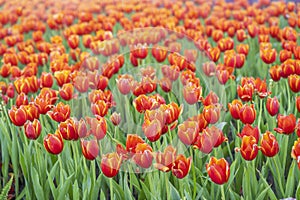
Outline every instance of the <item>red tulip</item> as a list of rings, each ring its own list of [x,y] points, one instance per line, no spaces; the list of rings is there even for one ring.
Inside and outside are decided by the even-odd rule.
[[[104,100],[98,100],[97,102],[93,103],[92,102],[91,108],[92,112],[94,115],[98,115],[102,117],[104,117],[107,113],[109,108],[107,104]]]
[[[77,35],[71,35],[70,37],[69,35],[67,42],[68,40],[68,44],[72,49],[76,49],[78,47],[79,43],[79,36]]]
[[[114,152],[115,153],[111,153],[103,155],[101,161],[101,169],[104,175],[110,178],[116,176],[118,173],[121,166],[122,159],[118,154]]]
[[[180,154],[175,158],[174,165],[173,164],[172,171],[173,175],[180,179],[184,178],[188,173],[190,169],[191,163],[191,158],[186,158],[184,155]]]
[[[24,126],[25,134],[28,139],[30,139],[34,140],[38,138],[41,132],[41,130],[42,128],[40,123],[39,120],[35,119],[34,120],[33,122],[28,121]]]
[[[110,117],[111,122],[116,126],[118,126],[120,124],[121,120],[121,118],[120,113],[115,112],[113,113],[112,114]]]
[[[64,145],[63,141],[60,135],[58,134],[49,134],[44,137],[44,146],[47,151],[52,154],[58,154],[62,152]]]
[[[58,126],[58,130],[60,134],[63,138],[63,139],[68,140],[77,140],[79,137],[78,132],[76,126],[76,124],[73,118],[70,118],[65,121],[60,123]]]
[[[90,160],[94,160],[98,155],[99,153],[99,147],[97,141],[98,140],[87,140],[81,139],[81,145],[82,153],[86,159]]]
[[[239,117],[241,106],[242,108],[242,102],[239,100],[235,99],[231,102],[233,103],[228,103],[228,108],[232,117],[235,119],[239,119],[241,117]]]
[[[276,155],[279,151],[279,146],[275,136],[270,132],[268,131],[264,134],[263,135],[261,141],[261,145],[260,149],[264,155],[268,157],[272,157]]]
[[[88,122],[88,123],[90,126],[90,134],[94,135],[97,140],[100,140],[104,138],[106,134],[107,130],[107,124],[105,118],[98,116],[96,117],[98,118],[87,118]]]
[[[279,111],[280,106],[277,97],[271,98],[270,97],[267,99],[266,106],[268,112],[271,116],[275,116]]]
[[[74,88],[73,84],[71,83],[67,83],[63,85],[61,89],[59,89],[59,94],[61,97],[63,99],[67,101],[71,100],[73,96]]]
[[[211,91],[202,102],[204,106],[208,106],[212,104],[217,104],[219,102],[219,98],[216,93],[215,93],[212,91]]]
[[[239,116],[241,121],[245,124],[251,124],[255,121],[256,115],[256,111],[253,104],[249,105],[246,104],[242,106],[240,110]]]
[[[283,134],[292,134],[294,132],[296,125],[296,117],[292,114],[286,116],[279,114],[277,117],[277,119],[278,127],[274,129],[276,132]]]
[[[272,80],[276,82],[280,80],[281,78],[282,71],[282,67],[279,65],[274,65],[276,66],[272,66],[269,70],[270,76],[272,79]]]
[[[291,157],[297,161],[298,167],[300,170],[300,138],[299,138],[294,142],[294,146],[292,147],[291,156]]]
[[[65,105],[63,102],[59,102],[52,110],[53,111],[48,111],[48,115],[54,120],[60,123],[61,122],[63,122],[67,120],[70,116],[71,110],[70,112],[70,107],[69,105]]]
[[[18,108],[22,105],[28,105],[28,99],[27,95],[22,92],[23,93],[21,93],[17,96],[16,101],[15,103]]]
[[[19,126],[23,126],[27,120],[27,115],[26,110],[23,105],[19,108],[18,108],[15,106],[13,106],[8,112],[10,119],[14,125]]]
[[[260,52],[260,56],[263,61],[267,64],[269,64],[273,63],[276,59],[276,54],[277,54],[275,49],[261,49]]]
[[[46,87],[51,88],[53,84],[53,75],[50,73],[48,73],[42,72],[42,74],[40,78],[41,82],[41,86],[44,87]]]
[[[296,107],[299,113],[300,111],[300,96],[299,96],[297,97],[296,98]]]
[[[242,86],[239,85],[237,88],[237,91],[238,95],[242,101],[250,101],[252,100],[253,92],[254,94],[254,89],[253,85],[248,83],[249,84],[245,84]]]
[[[197,86],[193,84],[186,84],[188,85],[184,86],[183,91],[183,96],[186,102],[191,105],[197,103],[200,99],[202,92],[202,88],[201,86]]]
[[[227,182],[230,176],[230,168],[228,163],[224,158],[218,159],[214,158],[216,157],[211,157],[208,164],[206,165],[206,169],[209,176],[214,183],[219,184],[223,184]]]
[[[291,90],[296,93],[300,92],[300,76],[295,74],[294,75],[290,75],[288,78],[288,82]]]
[[[238,136],[241,138],[243,138],[243,136],[252,136],[256,139],[257,143],[258,143],[260,135],[258,127],[252,127],[251,125],[247,124],[246,124],[242,130],[240,134],[239,132]]]

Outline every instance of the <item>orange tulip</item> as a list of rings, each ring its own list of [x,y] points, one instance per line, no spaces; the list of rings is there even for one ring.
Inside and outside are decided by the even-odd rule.
[[[72,83],[67,83],[63,85],[62,88],[59,89],[59,94],[61,97],[63,99],[67,101],[71,100],[73,96],[74,88]]]
[[[219,120],[220,116],[220,105],[218,104],[212,104],[208,106],[206,106],[204,107],[203,112],[204,117],[206,121],[210,124],[214,124]]]
[[[273,63],[276,59],[276,54],[277,54],[275,49],[261,49],[260,52],[260,56],[263,61],[267,64],[269,64]]]
[[[274,65],[276,66],[272,66],[269,70],[270,76],[272,79],[272,80],[276,82],[280,80],[281,79],[282,69],[280,65]]]
[[[87,118],[88,121],[87,121],[90,126],[90,134],[94,135],[97,140],[100,140],[104,138],[106,134],[107,130],[107,124],[105,118],[98,116],[95,118]]]
[[[242,107],[242,102],[240,100],[236,99],[235,99],[231,102],[233,103],[228,103],[228,107],[231,115],[234,119],[239,119],[240,117],[239,115],[241,107]]]
[[[296,98],[296,107],[299,113],[300,111],[300,96],[299,96],[297,97]]]
[[[190,169],[191,163],[191,158],[186,158],[184,155],[180,154],[175,158],[174,165],[173,164],[172,171],[173,175],[180,179],[184,178],[188,173]]]
[[[224,158],[218,159],[214,158],[216,157],[211,157],[208,164],[206,165],[206,169],[209,176],[213,182],[220,185],[226,183],[228,180],[230,176],[230,168],[228,163]]]
[[[183,123],[178,126],[178,136],[179,138],[184,144],[189,145],[194,144],[196,140],[199,132],[198,127],[198,123],[195,121],[184,121]]]
[[[295,74],[294,75],[290,75],[288,78],[288,82],[291,90],[296,93],[298,93],[300,90],[300,76]]]
[[[41,86],[43,87],[47,87],[51,88],[53,84],[53,77],[51,73],[48,73],[42,72],[41,79],[40,77],[41,82]]]
[[[237,90],[238,95],[242,101],[251,101],[252,99],[253,94],[254,92],[254,88],[252,84],[245,84],[242,86],[238,85]]]
[[[76,49],[78,47],[79,43],[79,36],[77,35],[73,35],[69,36],[67,41],[69,46],[73,49]]]
[[[79,137],[78,133],[74,119],[70,118],[65,121],[60,123],[58,126],[58,130],[60,134],[63,138],[63,139],[68,140],[77,140]]]
[[[98,115],[102,117],[104,117],[107,113],[109,108],[107,104],[104,100],[98,100],[97,102],[93,103],[92,102],[91,108],[92,112],[94,115]]]

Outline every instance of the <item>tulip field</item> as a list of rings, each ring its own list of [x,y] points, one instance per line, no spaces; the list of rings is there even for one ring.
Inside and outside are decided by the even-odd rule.
[[[175,200],[214,199],[251,200],[300,199],[300,2],[261,0],[256,1],[238,0],[229,1],[217,0],[70,0],[0,0],[0,199],[59,199],[126,199]]]

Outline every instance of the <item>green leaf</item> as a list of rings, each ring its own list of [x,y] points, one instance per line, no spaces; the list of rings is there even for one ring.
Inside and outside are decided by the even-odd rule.
[[[3,188],[0,194],[0,200],[4,200],[7,199],[7,198],[9,191],[11,188],[13,180],[13,176],[12,175],[10,179]]]
[[[99,192],[101,185],[103,174],[100,174],[97,179],[94,186],[92,187],[91,192],[91,199],[97,199],[97,198],[99,194]]]
[[[269,186],[263,190],[256,199],[257,200],[264,200],[267,193],[270,189],[272,187]]]
[[[171,194],[171,199],[176,200],[177,200],[181,199],[179,193],[176,189],[172,184],[173,183],[169,182],[170,190],[171,188],[170,193],[171,193],[170,196]]]
[[[66,199],[65,198],[70,186],[73,175],[74,177],[75,172],[69,176],[64,182],[60,183],[59,191],[59,195],[57,199],[60,200]]]
[[[77,180],[75,180],[75,184],[74,182],[72,189],[73,193],[73,200],[79,200],[80,196],[79,193],[79,189]]]
[[[34,167],[32,167],[31,170],[31,174],[33,185],[34,190],[36,198],[39,199],[45,199],[45,197],[43,191],[43,190],[39,181],[39,177],[38,173]]]
[[[286,187],[285,194],[286,197],[291,197],[293,195],[295,184],[295,178],[294,173],[295,165],[295,161],[294,163],[293,161],[288,174]]]
[[[145,193],[145,197],[148,199],[155,199],[155,198],[152,194],[148,188],[145,184],[146,183],[140,182],[143,190],[141,191]]]

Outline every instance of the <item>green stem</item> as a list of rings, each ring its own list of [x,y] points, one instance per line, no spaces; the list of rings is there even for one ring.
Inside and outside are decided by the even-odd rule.
[[[114,199],[113,196],[113,184],[112,183],[113,179],[111,178],[109,179],[110,187],[110,199],[113,200]]]
[[[261,123],[262,111],[263,99],[260,99],[259,105],[260,103],[259,107],[260,106],[259,110],[258,123],[259,124],[257,124],[260,131],[261,133],[261,129],[260,126],[261,128]]]
[[[163,174],[165,175],[165,179],[166,193],[166,197],[168,198],[165,198],[169,200],[170,198],[169,184],[168,178],[168,174],[167,173]]]
[[[224,190],[224,185],[221,185],[221,198],[222,200],[226,200],[226,198]]]

